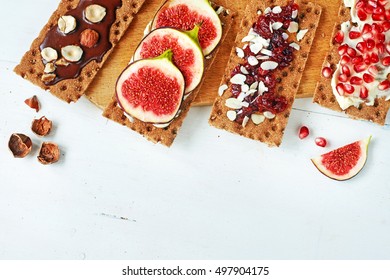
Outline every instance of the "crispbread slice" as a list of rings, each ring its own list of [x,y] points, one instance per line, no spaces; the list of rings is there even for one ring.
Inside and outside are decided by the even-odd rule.
[[[230,121],[227,116],[227,113],[230,109],[225,106],[226,100],[231,97],[231,93],[229,89],[222,96],[217,98],[214,104],[209,123],[213,126],[249,138],[263,142],[271,146],[278,146],[281,144],[284,131],[288,121],[294,99],[299,87],[300,82],[311,47],[319,21],[321,15],[322,9],[319,5],[308,2],[298,2],[300,8],[298,16],[300,20],[299,24],[300,28],[309,30],[303,39],[300,43],[301,49],[294,53],[294,59],[290,67],[280,70],[274,71],[276,80],[281,79],[277,86],[277,93],[282,96],[286,97],[288,104],[287,110],[277,115],[273,120],[266,119],[261,125],[256,125],[251,121],[244,127],[240,124]],[[230,60],[227,65],[225,74],[220,85],[230,85],[231,72],[242,60],[236,54],[236,47],[242,47],[242,40],[248,33],[253,24],[257,19],[259,10],[264,11],[267,7],[276,6],[284,6],[288,2],[284,0],[271,0],[263,1],[251,0],[248,5],[243,19],[241,25],[241,30],[236,39],[235,45],[231,52]]]
[[[122,1],[122,6],[116,12],[116,20],[111,27],[109,39],[112,45],[111,49],[105,54],[103,59],[100,63],[93,61],[85,66],[78,77],[74,79],[69,79],[61,81],[54,85],[50,86],[45,85],[41,80],[43,74],[44,66],[40,54],[40,46],[49,31],[53,26],[57,25],[58,19],[69,11],[77,7],[80,0],[71,1],[67,0],[62,0],[57,8],[41,31],[39,35],[33,42],[29,51],[26,52],[18,66],[13,70],[19,75],[36,85],[50,92],[59,98],[69,103],[77,101],[82,96],[97,73],[103,65],[116,45],[122,37],[135,16],[142,6],[145,0],[132,0]]]
[[[385,98],[377,98],[375,102],[374,106],[367,106],[364,102],[359,109],[353,106],[344,111],[351,118],[371,121],[380,125],[384,125],[386,120],[387,113],[390,108],[390,101],[385,101]],[[313,102],[335,111],[343,111],[340,107],[333,93],[331,85],[331,79],[327,79],[320,75],[313,99]],[[344,3],[342,1],[340,8],[338,18],[339,19],[335,26],[330,44],[330,50],[324,61],[323,67],[330,65],[331,69],[335,69],[340,60],[340,56],[338,52],[338,48],[340,45],[332,40],[340,29],[341,23],[351,20],[350,9],[345,7]]]
[[[184,120],[187,115],[192,103],[196,97],[200,90],[204,81],[204,77],[200,84],[183,103],[181,107],[179,116],[166,128],[158,128],[150,123],[145,123],[136,119],[133,120],[127,116],[119,106],[115,97],[114,97],[112,102],[108,105],[103,114],[104,116],[129,128],[139,133],[154,143],[160,143],[168,147],[171,146]],[[219,14],[222,23],[223,33],[220,44],[222,45],[231,27],[236,13],[224,5],[224,11]],[[212,66],[215,59],[218,56],[219,46],[210,55],[206,57],[204,76],[205,77],[209,71],[212,71]],[[213,7],[217,10],[221,1],[213,1]]]

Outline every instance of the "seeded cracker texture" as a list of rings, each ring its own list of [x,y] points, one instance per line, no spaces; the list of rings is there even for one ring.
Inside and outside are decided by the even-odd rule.
[[[321,15],[322,9],[319,5],[308,2],[298,2],[299,6],[298,16],[299,20],[299,29],[307,29],[309,30],[305,36],[299,44],[302,49],[294,52],[294,59],[289,67],[282,70],[275,70],[275,79],[281,78],[281,82],[276,84],[277,94],[286,97],[288,104],[287,109],[283,112],[277,114],[275,118],[271,120],[267,119],[259,125],[256,125],[251,121],[244,127],[240,124],[230,121],[227,117],[227,113],[230,109],[225,106],[225,101],[231,97],[230,88],[226,90],[223,96],[216,99],[212,111],[209,122],[214,127],[228,131],[251,139],[260,141],[271,146],[280,146],[291,110],[310,51]],[[230,75],[235,66],[244,61],[236,55],[236,47],[242,47],[242,40],[248,33],[253,24],[259,16],[256,12],[260,10],[263,12],[267,7],[278,6],[284,6],[289,2],[280,0],[266,0],[268,1],[251,0],[246,9],[244,17],[241,23],[241,30],[236,39],[235,45],[232,50],[225,74],[222,80],[221,85],[225,84],[230,85]],[[294,35],[289,37],[296,39]]]
[[[157,128],[152,124],[143,122],[136,119],[135,118],[133,123],[126,115],[123,110],[119,106],[115,97],[114,97],[112,102],[108,105],[103,114],[106,117],[125,126],[126,126],[142,135],[152,142],[161,144],[170,147],[177,135],[178,131],[182,125],[184,120],[187,115],[192,103],[195,99],[202,87],[205,77],[209,71],[212,71],[212,66],[215,59],[218,56],[219,46],[205,59],[205,67],[204,76],[200,84],[183,103],[180,109],[181,112],[177,118],[166,128]],[[225,11],[218,16],[221,18],[223,32],[220,44],[222,45],[232,25],[236,13],[224,5]],[[215,10],[217,10],[219,6],[219,0],[212,3]]]
[[[368,106],[363,103],[359,109],[353,106],[344,111],[351,118],[371,121],[380,125],[384,125],[388,111],[390,107],[390,101],[385,101],[385,98],[376,98],[374,106]],[[319,81],[317,84],[313,99],[313,103],[317,103],[322,106],[335,111],[342,111],[333,93],[331,85],[331,78],[327,79],[320,74]],[[338,53],[338,49],[340,45],[333,40],[336,34],[341,28],[341,23],[351,20],[350,9],[345,7],[344,3],[342,1],[338,17],[340,21],[336,23],[330,44],[330,50],[324,61],[323,67],[330,65],[333,70],[335,70],[340,59],[340,55]]]
[[[29,51],[26,52],[18,66],[13,70],[19,75],[45,90],[49,91],[54,95],[67,102],[76,102],[84,93],[117,44],[122,37],[132,21],[134,17],[142,6],[145,0],[122,0],[122,6],[116,12],[116,20],[111,27],[110,34],[110,41],[112,45],[111,49],[104,55],[102,62],[98,63],[94,60],[85,66],[78,77],[74,79],[69,79],[61,81],[54,85],[50,86],[45,85],[41,80],[43,74],[44,66],[41,57],[39,48],[49,30],[57,24],[59,18],[69,11],[77,7],[79,0],[62,0],[57,9],[52,15],[46,25],[44,26],[39,35],[33,42]]]

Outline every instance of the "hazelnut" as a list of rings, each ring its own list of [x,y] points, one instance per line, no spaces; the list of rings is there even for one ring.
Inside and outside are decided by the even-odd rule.
[[[93,5],[89,5],[85,10],[85,16],[87,20],[93,23],[98,23],[102,21],[106,15],[106,8],[96,4],[91,4]]]
[[[65,58],[67,61],[72,62],[78,62],[81,58],[83,54],[83,50],[78,46],[74,45],[70,45],[66,46],[61,49],[61,53],[64,59]]]
[[[44,69],[44,73],[48,74],[49,73],[53,73],[55,71],[55,67],[54,63],[51,62],[46,64]]]
[[[60,59],[55,62],[56,67],[57,66],[65,66],[65,67],[69,65],[70,63],[63,58]]]
[[[36,110],[36,112],[40,112],[39,111],[40,108],[38,99],[36,95],[34,95],[34,96],[30,98],[25,100],[24,102],[31,108]]]
[[[96,45],[99,39],[99,33],[94,30],[90,29],[87,29],[83,31],[80,36],[80,44],[85,47],[90,48],[91,48]]]
[[[65,34],[67,34],[75,30],[77,23],[76,24],[76,20],[73,16],[67,15],[69,16],[61,16],[58,21],[58,27],[61,32]]]
[[[57,51],[54,49],[50,47],[45,47],[47,48],[42,49],[41,54],[42,58],[47,62],[51,62],[57,60],[58,56]]]
[[[8,146],[12,153],[15,158],[23,158],[28,155],[31,151],[32,147],[32,143],[31,139],[27,136],[23,134],[19,134],[15,133],[13,134],[12,134],[9,141]]]
[[[52,126],[52,121],[51,121],[44,116],[39,119],[34,119],[32,123],[32,127],[31,128],[33,132],[39,136],[46,136],[50,133]]]
[[[48,142],[44,142],[41,147],[38,157],[37,157],[39,162],[45,165],[55,163],[59,160],[60,156],[60,151],[57,144]]]
[[[41,79],[44,83],[48,83],[52,81],[56,78],[56,75],[54,74],[43,74]]]

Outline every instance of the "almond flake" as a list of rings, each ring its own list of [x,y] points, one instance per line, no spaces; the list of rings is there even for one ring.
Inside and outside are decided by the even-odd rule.
[[[263,49],[262,48],[261,53],[267,56],[272,56],[272,51],[271,51],[267,49]]]
[[[261,64],[261,68],[264,70],[273,70],[277,68],[278,67],[278,63],[273,61],[266,61]]]
[[[269,119],[273,119],[277,116],[271,112],[267,111],[263,113],[265,117],[265,118]]]
[[[258,10],[257,13],[257,15],[262,15],[262,11],[260,10]]]
[[[297,40],[300,41],[301,41],[309,30],[307,29],[302,29],[304,30],[300,30],[297,34]]]
[[[224,93],[228,88],[229,87],[225,84],[223,85],[221,85],[218,90],[219,97],[220,95],[221,97]]]
[[[271,57],[267,56],[262,56],[260,55],[255,57],[259,60],[267,60]]]
[[[237,116],[237,115],[236,111],[233,111],[231,110],[227,112],[227,116],[230,121],[235,121]]]
[[[243,120],[242,126],[245,127],[246,127],[247,123],[248,125],[249,117],[245,116]]]
[[[258,85],[258,82],[257,81],[253,83],[250,87],[250,89],[257,89]]]
[[[236,52],[238,57],[240,58],[244,58],[245,54],[243,50],[241,48],[237,47],[236,48]]]
[[[288,28],[288,32],[292,33],[296,33],[298,31],[299,27],[299,26],[297,22],[292,21],[289,26]]]
[[[249,108],[249,103],[247,102],[242,102],[242,106],[247,108],[248,106]]]
[[[289,36],[287,33],[283,33],[282,36],[284,40],[286,40],[290,37]]]
[[[235,98],[230,98],[225,101],[225,105],[229,108],[234,109],[241,109],[243,106],[243,102],[242,102]]]
[[[272,34],[273,32],[274,31],[272,27],[272,23],[270,21],[269,26],[269,28],[271,32]]]
[[[271,12],[273,10],[269,7],[268,7],[264,10],[264,14],[267,14]]]
[[[255,58],[257,57],[251,56],[248,57],[248,62],[251,66],[255,66],[259,64],[259,61]]]
[[[279,6],[275,6],[272,10],[272,11],[274,14],[278,14],[282,12],[282,8]]]
[[[300,47],[297,43],[293,42],[292,44],[291,42],[289,46],[297,50],[300,50]]]
[[[245,75],[248,75],[249,73],[247,69],[243,66],[241,66],[240,69],[241,73]]]
[[[259,85],[258,86],[258,91],[260,95],[263,95],[263,93],[268,91],[269,90],[268,87],[266,87],[263,81],[260,81]]]
[[[242,40],[242,42],[251,42],[255,37],[255,35],[249,35],[245,36]]]
[[[250,48],[251,52],[255,54],[255,55],[259,53],[263,47],[263,45],[259,42],[257,42],[255,43],[251,45],[250,44]]]
[[[256,125],[258,125],[264,122],[265,121],[265,117],[263,115],[253,114],[252,113],[251,118],[252,122]]]
[[[245,93],[249,91],[249,86],[246,84],[245,84],[241,86],[241,91]]]
[[[232,84],[236,84],[240,85],[244,84],[246,80],[246,76],[242,74],[237,74],[231,78],[230,81]]]
[[[281,28],[283,25],[284,24],[280,22],[276,22],[272,24],[272,26],[273,30],[277,30]]]
[[[294,10],[292,13],[292,19],[295,19],[296,18],[298,14],[298,10]]]

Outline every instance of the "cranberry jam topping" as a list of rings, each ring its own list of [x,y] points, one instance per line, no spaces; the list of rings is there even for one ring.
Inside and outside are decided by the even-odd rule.
[[[275,71],[283,69],[289,66],[294,58],[294,51],[300,49],[298,44],[288,40],[291,34],[297,32],[297,37],[298,41],[303,38],[308,30],[301,30],[298,32],[298,5],[292,1],[285,7],[275,6],[268,8],[261,14],[253,25],[248,35],[241,41],[245,44],[243,48],[237,48],[237,55],[244,61],[236,66],[231,73],[231,83],[230,90],[233,97],[227,100],[226,106],[234,110],[228,112],[229,119],[245,126],[250,118],[255,124],[259,124],[266,118],[274,118],[276,114],[280,113],[286,110],[288,103],[285,97],[281,96],[276,93],[277,86],[280,81],[275,75]]]
[[[101,62],[104,56],[112,47],[110,40],[110,30],[112,25],[116,19],[116,10],[122,6],[122,0],[80,0],[78,6],[74,9],[61,16],[57,24],[50,29],[40,47],[41,52],[45,69],[42,81],[47,85],[53,85],[63,80],[77,78],[82,70],[89,62],[94,61]]]

